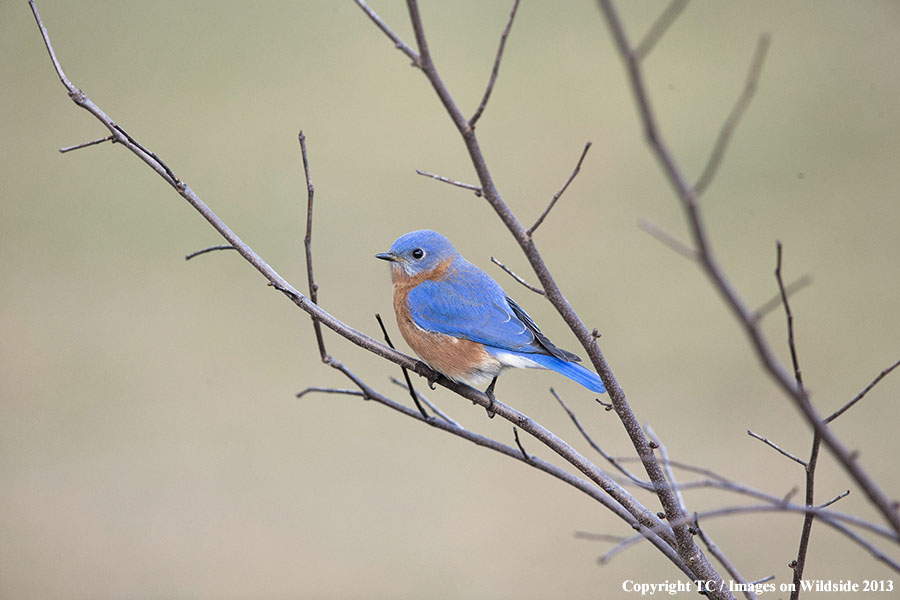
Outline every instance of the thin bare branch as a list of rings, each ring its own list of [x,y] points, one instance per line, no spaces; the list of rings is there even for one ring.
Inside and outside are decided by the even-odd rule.
[[[694,190],[696,197],[702,196],[714,178],[724,156],[732,136],[750,103],[756,91],[770,43],[770,35],[762,34],[759,38],[752,62],[745,81],[744,89],[739,97],[721,128],[710,157],[703,171],[694,186]]]
[[[416,173],[448,184],[473,191],[477,197],[481,197],[483,193],[480,187],[473,185],[457,181],[435,174],[429,172],[416,169]]]
[[[540,226],[562,195],[580,171],[581,167],[586,155],[592,144],[589,140],[585,145],[583,150],[573,171],[560,190],[555,194],[546,208],[531,227],[526,232],[526,236],[531,238],[536,229]]]
[[[787,322],[788,342],[794,373],[794,377],[799,390],[803,391],[803,382],[802,377],[795,340],[793,322],[793,317],[785,287],[781,273],[783,248],[780,241],[776,241],[776,264],[775,275],[779,291]]]
[[[489,81],[481,101],[476,111],[468,122],[469,128],[474,128],[476,123],[481,116],[485,109],[498,76],[499,68],[507,39],[509,35],[519,4],[520,0],[514,0],[513,6],[510,13],[508,20],[502,34]]]
[[[742,589],[745,596],[748,600],[757,600],[757,596],[751,588],[752,587],[741,574],[736,567],[718,547],[700,525],[697,513],[694,513],[693,524],[708,550],[731,576],[736,581],[741,584]]]
[[[363,392],[357,389],[335,388],[311,386],[297,393],[296,398],[301,398],[310,393],[318,393],[335,394],[359,396],[364,396]]]
[[[707,519],[726,516],[773,512],[815,513],[820,522],[824,523],[833,528],[867,551],[878,561],[883,563],[896,572],[900,573],[900,563],[873,545],[867,540],[841,523],[833,519],[828,511],[824,511],[816,507],[806,507],[794,504],[789,505],[751,505],[722,507],[698,513],[699,518]]]
[[[689,246],[667,231],[654,223],[648,219],[642,218],[637,221],[638,228],[647,233],[677,253],[686,258],[693,261],[698,261],[698,256],[697,251]]]
[[[766,302],[757,308],[753,313],[753,320],[758,321],[774,310],[782,306],[782,299],[780,291]],[[785,295],[789,298],[795,293],[808,286],[812,283],[813,279],[811,275],[807,274],[795,280],[785,286]]]
[[[364,0],[354,0],[356,3],[380,30],[391,39],[397,49],[401,50],[406,56],[410,58],[415,66],[420,66],[419,56],[394,33],[368,5]]]
[[[71,146],[60,148],[59,151],[61,153],[66,153],[71,151],[80,149],[92,146],[109,141],[114,141],[114,137],[111,135],[105,137],[94,140]]]
[[[623,541],[628,538],[618,535],[580,531],[575,531],[573,536],[577,539],[582,539],[592,541],[598,541],[616,543]]]
[[[518,427],[513,426],[513,430],[514,438],[516,445],[520,451],[523,458],[526,462],[531,462],[531,457],[527,453],[524,448],[520,440],[518,431]]]
[[[625,550],[644,539],[644,536],[638,534],[622,540],[616,544],[605,553],[597,558],[597,563],[601,565],[605,565],[612,561],[614,558]]]
[[[656,44],[680,15],[690,0],[672,0],[670,3],[653,24],[645,36],[635,48],[634,53],[638,61],[643,60],[652,50]]]
[[[211,252],[215,251],[230,250],[236,250],[236,248],[228,243],[224,245],[216,245],[192,252],[185,256],[185,260],[190,260],[200,255]]]
[[[579,432],[593,449],[605,459],[616,469],[636,485],[644,489],[654,490],[654,486],[650,482],[641,480],[630,471],[623,466],[620,461],[603,450],[586,431],[580,423],[576,415],[563,400],[552,386],[550,392],[567,414],[574,425]]]
[[[645,429],[650,439],[656,446],[659,452],[664,472],[674,492],[683,513],[686,513],[686,506],[679,486],[672,470],[667,449],[655,432],[649,423],[645,425]]]
[[[425,410],[420,402],[419,397],[413,386],[408,372],[406,368],[401,366],[401,370],[405,380],[407,388],[414,403],[417,408],[426,422],[430,422],[432,419]],[[382,331],[385,341],[389,347],[394,348],[394,347],[380,314],[376,313],[375,317]]]
[[[788,452],[781,448],[776,444],[768,439],[748,429],[747,434],[769,446],[784,456],[792,460],[805,467],[808,464],[803,460]]]
[[[307,207],[306,230],[304,240],[309,296],[310,301],[314,304],[318,304],[318,286],[315,281],[314,275],[312,253],[312,237],[314,194],[314,186],[311,180],[305,134],[301,130],[298,135],[307,192]],[[327,354],[320,322],[315,315],[311,316],[316,340],[321,359],[325,360]]]
[[[818,506],[820,509],[828,507],[842,499],[846,497],[850,494],[850,490],[846,490],[846,491],[836,496],[830,500]]]
[[[503,263],[491,255],[490,259],[492,262],[503,270],[519,283],[536,294],[545,295],[544,291],[537,287],[529,283],[519,276]]]
[[[451,418],[438,407],[428,399],[429,398],[417,390],[413,390],[419,400],[429,408],[440,418],[449,424],[457,427],[462,428],[461,424]],[[400,380],[395,377],[390,377],[390,382],[396,385],[409,392],[410,388],[405,382]]]
[[[826,422],[829,423],[833,421],[845,412],[852,407],[864,397],[885,377],[900,365],[900,360],[899,360],[882,371],[860,392],[855,397],[842,407],[826,418]]]

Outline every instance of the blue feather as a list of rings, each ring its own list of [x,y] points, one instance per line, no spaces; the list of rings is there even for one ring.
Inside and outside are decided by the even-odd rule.
[[[555,371],[569,378],[590,390],[596,393],[602,394],[606,392],[606,388],[598,375],[576,363],[564,361],[554,356],[534,353],[527,355],[527,358],[539,364],[544,367]]]

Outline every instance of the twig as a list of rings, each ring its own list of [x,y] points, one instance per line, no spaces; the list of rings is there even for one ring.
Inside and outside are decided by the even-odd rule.
[[[519,283],[536,294],[545,295],[544,291],[537,287],[529,283],[519,276],[508,267],[493,256],[489,257],[492,262],[503,270]]]
[[[576,415],[567,405],[552,386],[550,392],[567,414],[574,425],[579,432],[593,449],[611,464],[616,469],[636,485],[644,489],[654,490],[654,486],[649,482],[641,480],[622,465],[619,460],[605,452],[593,439],[586,431],[580,423]]]
[[[883,563],[896,572],[900,573],[900,564],[895,560],[873,545],[867,540],[839,522],[831,518],[828,511],[823,511],[816,507],[811,507],[789,504],[784,505],[749,505],[722,507],[698,513],[699,518],[707,519],[735,515],[775,512],[793,512],[817,515],[819,521],[828,525],[844,535],[871,554],[875,559]]]
[[[80,149],[88,147],[109,141],[114,141],[114,136],[110,135],[105,137],[94,140],[71,146],[60,148],[59,151],[61,153],[66,153],[71,151]]]
[[[520,0],[514,0],[513,6],[510,13],[507,23],[502,33],[499,45],[488,84],[481,101],[476,111],[468,122],[469,128],[474,128],[476,123],[484,111],[496,81],[507,38],[510,32],[519,4]]]
[[[787,339],[797,388],[804,393],[804,388],[794,336],[793,317],[781,272],[782,266],[783,249],[781,242],[776,241],[776,263],[775,276],[787,323]],[[804,516],[799,543],[797,557],[791,564],[793,575],[792,583],[791,600],[797,600],[802,588],[801,584],[811,537],[811,531],[816,516],[812,513],[808,513]],[[813,507],[815,494],[815,478],[817,463],[821,441],[821,437],[818,431],[814,431],[809,460],[804,464],[805,474],[805,504]]]
[[[318,304],[317,292],[318,288],[314,276],[311,243],[312,237],[314,194],[314,186],[311,180],[305,135],[301,129],[298,135],[307,192],[307,207],[306,230],[304,240],[309,296],[310,301],[314,304]],[[312,322],[319,352],[323,362],[326,358],[327,354],[320,322],[316,315],[311,315]]]
[[[598,0],[626,69],[647,141],[674,189],[683,209],[699,259],[699,263],[715,288],[743,328],[746,336],[765,370],[801,412],[806,420],[821,436],[823,441],[843,468],[864,492],[867,497],[896,532],[900,535],[900,513],[878,484],[872,479],[841,442],[826,426],[818,413],[811,404],[805,391],[799,388],[779,362],[744,302],[726,278],[713,253],[700,212],[695,189],[687,181],[664,140],[656,122],[656,117],[651,107],[640,64],[633,51],[612,0]],[[751,68],[747,87],[753,87],[752,79],[758,76]]]
[[[782,245],[780,241],[776,241],[776,264],[775,275],[779,291],[787,322],[788,344],[794,372],[794,377],[799,390],[803,390],[803,384],[801,371],[795,342],[793,322],[793,316],[781,273],[782,265]]]
[[[747,434],[772,448],[784,456],[792,460],[805,467],[807,466],[807,462],[786,451],[768,439],[748,429]]]
[[[396,48],[402,51],[406,56],[410,58],[415,66],[420,66],[419,56],[394,33],[367,4],[364,0],[355,0],[356,4],[360,7],[379,29],[392,40]]]
[[[634,53],[638,61],[643,60],[652,50],[655,45],[681,13],[687,5],[690,0],[672,0],[665,10],[664,10],[650,28],[645,36],[635,48]]]
[[[228,244],[223,245],[217,245],[209,247],[196,251],[192,252],[185,256],[185,260],[190,260],[200,255],[211,252],[215,251],[230,250],[236,250],[235,246]]]
[[[429,408],[440,418],[449,424],[461,428],[461,424],[451,418],[425,396],[417,390],[414,391],[419,400]],[[406,383],[392,376],[390,379],[391,383],[396,385],[407,391],[410,389]]]
[[[311,386],[297,393],[296,398],[301,398],[310,393],[318,393],[335,394],[359,396],[364,396],[363,392],[357,389],[335,388]]]
[[[527,453],[524,448],[520,440],[517,427],[513,426],[514,439],[516,444],[522,455],[523,459],[527,462],[531,462],[531,457]]]
[[[637,221],[638,228],[647,233],[680,255],[693,261],[698,261],[698,255],[697,251],[648,219],[642,218]]]
[[[430,422],[432,419],[425,410],[419,400],[418,394],[413,387],[407,369],[401,366],[401,370],[405,380],[407,388],[414,403],[417,408],[426,422]],[[394,348],[394,347],[380,314],[376,313],[375,317],[382,331],[385,341],[389,347]]]
[[[483,193],[480,187],[473,185],[457,181],[435,174],[429,172],[416,169],[416,173],[448,184],[473,191],[477,197],[481,197]]]
[[[751,587],[735,566],[721,551],[708,535],[703,528],[700,527],[698,515],[694,512],[693,524],[708,550],[725,569],[730,574],[733,579],[741,584],[745,597],[749,600],[756,600],[757,596],[750,587]]]
[[[672,487],[683,514],[686,514],[685,503],[679,486],[672,470],[667,449],[648,422],[645,427],[648,436],[655,445],[659,451],[663,469],[669,482]]]
[[[762,34],[759,38],[751,65],[745,81],[744,89],[739,97],[721,128],[710,157],[703,171],[694,186],[695,197],[701,197],[713,179],[720,165],[728,145],[733,134],[750,103],[757,87],[770,43],[770,35]]]
[[[623,551],[644,539],[642,535],[634,535],[621,541],[616,544],[605,553],[597,558],[597,563],[601,565],[607,564],[614,558]]]
[[[575,531],[573,536],[577,539],[583,539],[593,541],[599,541],[617,543],[623,541],[628,538],[617,535],[580,531]]]
[[[758,322],[769,313],[783,305],[780,291],[753,312],[753,319]],[[789,298],[795,293],[811,284],[813,280],[812,275],[806,274],[795,280],[785,286],[785,293]]]
[[[818,506],[819,509],[825,508],[848,496],[850,494],[850,490],[848,490],[840,494],[839,494],[830,500]]]
[[[899,360],[882,371],[860,392],[851,400],[824,420],[828,423],[833,421],[853,406],[859,401],[885,377],[900,365],[900,360]]]
[[[555,194],[546,208],[531,227],[526,232],[526,237],[531,238],[534,232],[542,223],[562,195],[580,171],[581,167],[586,155],[592,144],[589,140],[585,146],[574,169],[560,190]]]

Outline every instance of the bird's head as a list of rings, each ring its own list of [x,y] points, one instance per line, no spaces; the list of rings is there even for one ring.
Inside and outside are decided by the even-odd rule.
[[[408,233],[395,240],[388,252],[376,254],[377,258],[390,261],[395,269],[402,269],[408,277],[433,270],[444,262],[459,257],[459,254],[450,241],[442,235],[432,230],[421,230]]]

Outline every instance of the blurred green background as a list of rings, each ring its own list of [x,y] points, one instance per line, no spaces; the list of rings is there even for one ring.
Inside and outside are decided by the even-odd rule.
[[[3,192],[0,244],[0,598],[623,598],[622,580],[661,581],[682,576],[648,545],[634,546],[603,568],[594,562],[611,545],[574,538],[577,530],[629,535],[627,527],[588,498],[529,468],[350,396],[293,396],[308,385],[348,387],[350,382],[319,362],[309,320],[233,253],[216,253],[185,262],[184,254],[222,241],[186,203],[133,155],[109,143],[60,156],[58,148],[107,135],[100,124],[70,101],[56,78],[25,1],[0,3],[0,145]],[[415,175],[417,167],[476,184],[462,144],[427,82],[351,2],[41,2],[37,3],[68,76],[128,132],[162,157],[229,225],[299,289],[306,289],[302,247],[306,202],[296,131],[306,132],[317,195],[314,247],[322,307],[352,326],[378,337],[374,313],[391,314],[389,270],[371,256],[407,230],[430,227],[449,235],[466,257],[493,274],[560,346],[578,347],[550,306],[489,263],[492,254],[532,281],[525,259],[482,198]],[[693,3],[644,63],[663,132],[691,180],[697,176],[739,91],[760,32],[771,32],[772,44],[758,92],[703,203],[712,242],[733,283],[752,307],[774,296],[775,239],[784,241],[786,278],[811,274],[814,283],[792,298],[803,377],[822,413],[841,406],[900,355],[900,168],[900,3],[888,1]],[[802,469],[746,435],[748,427],[803,457],[809,452],[810,431],[760,368],[734,320],[695,266],[635,227],[642,217],[687,240],[678,205],[645,145],[619,60],[594,2],[522,2],[496,88],[477,130],[499,189],[523,222],[531,223],[568,176],[586,140],[594,142],[581,173],[535,237],[564,292],[588,324],[602,331],[601,345],[640,419],[652,425],[675,458],[711,468],[777,496],[802,483]],[[470,115],[481,97],[511,2],[422,2],[434,59],[464,112]],[[619,423],[576,385],[549,372],[508,373],[499,383],[499,396],[589,452],[546,388],[555,386],[606,450],[624,456],[631,449]],[[834,426],[892,498],[900,496],[899,375],[893,375]],[[800,528],[799,517],[767,514],[707,521],[703,526],[750,580],[773,574],[786,583]],[[898,578],[827,527],[816,526],[807,571],[808,578]],[[399,370],[328,333],[328,350],[380,391],[409,402],[389,381]],[[466,426],[512,443],[510,425],[440,388],[429,396]],[[826,453],[816,483],[821,502],[852,488],[836,508],[881,522]],[[639,38],[666,4],[627,2],[620,7],[632,37]],[[748,502],[741,497],[699,489],[686,495],[694,511]],[[414,40],[401,2],[372,2],[403,39]],[[767,316],[764,332],[787,361],[783,314]],[[534,439],[523,437],[526,449],[554,460]]]

